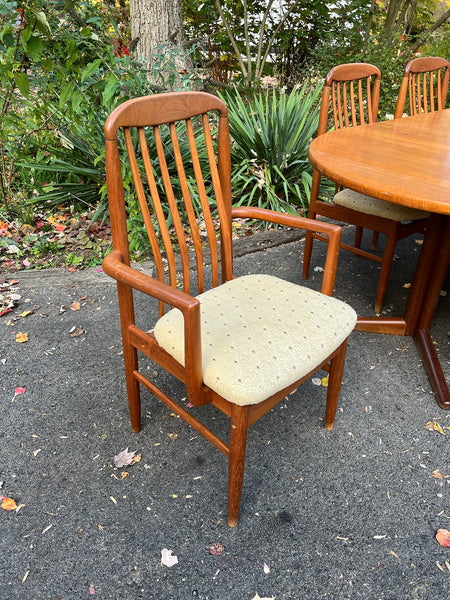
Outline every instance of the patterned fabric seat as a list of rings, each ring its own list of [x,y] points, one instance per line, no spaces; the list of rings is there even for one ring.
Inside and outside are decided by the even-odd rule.
[[[202,353],[203,361],[203,382],[228,401],[242,406],[259,403],[308,374],[325,360],[349,335],[356,323],[356,314],[352,308],[339,300],[269,275],[250,275],[229,281],[223,285],[199,295],[201,303]],[[180,363],[184,366],[184,321],[180,310],[172,309],[157,322],[154,331],[155,337],[159,344]]]
[[[431,213],[398,205],[379,199],[345,188],[336,194],[333,200],[335,204],[367,214],[393,220],[399,222],[408,222],[428,218]]]

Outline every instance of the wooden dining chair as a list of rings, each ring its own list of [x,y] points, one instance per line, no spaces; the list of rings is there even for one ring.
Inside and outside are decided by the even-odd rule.
[[[104,271],[117,281],[128,398],[132,426],[135,433],[141,429],[140,384],[146,388],[228,457],[228,524],[235,527],[238,519],[245,462],[247,429],[318,369],[329,370],[325,423],[329,431],[333,426],[339,395],[348,337],[356,322],[355,312],[346,304],[332,297],[341,232],[340,227],[258,208],[231,207],[230,141],[226,105],[215,96],[201,92],[172,92],[129,100],[113,111],[105,123],[107,183],[114,250],[103,260]],[[234,217],[255,219],[323,233],[329,240],[321,293],[269,275],[234,276],[232,254],[232,221]],[[123,176],[127,168],[131,173],[135,192],[154,257],[155,277],[149,276],[130,265],[127,219],[127,197],[131,192],[128,175],[125,192]],[[139,370],[137,351],[149,357],[185,384],[190,408],[177,402]],[[211,404],[231,418],[229,440],[222,440],[199,420],[200,406]],[[159,302],[159,317],[156,323],[146,323],[144,329],[136,325],[132,291],[136,289]]]
[[[397,242],[412,234],[424,231],[425,221],[429,213],[397,205],[348,189],[337,189],[331,202],[320,199],[321,174],[314,169],[308,218],[315,219],[326,217],[356,226],[354,245],[341,243],[340,247],[353,253],[380,263],[381,267],[374,308],[377,314],[381,311]],[[378,110],[381,74],[376,66],[366,63],[351,63],[335,66],[327,75],[323,90],[317,135],[324,135],[330,128],[338,129],[351,126],[356,127],[376,122]],[[306,235],[303,269],[303,277],[307,280],[312,255],[313,239],[327,240],[320,234],[308,231]],[[362,236],[364,228],[374,231],[371,250],[361,248]],[[379,232],[387,235],[387,239],[383,254],[375,252]]]
[[[408,62],[405,68],[399,92],[394,118],[399,118],[403,116],[407,99],[409,100],[408,104],[409,110],[408,115],[410,116],[442,110],[446,107],[447,92],[449,84],[450,62],[444,58],[436,57],[419,57]]]

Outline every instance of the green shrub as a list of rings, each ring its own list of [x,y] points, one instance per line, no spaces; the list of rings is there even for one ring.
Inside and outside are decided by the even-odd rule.
[[[240,205],[251,205],[294,213],[300,208],[305,209],[309,206],[310,187],[312,176],[312,168],[308,160],[309,143],[316,132],[318,124],[321,85],[311,89],[305,84],[299,89],[294,89],[291,93],[266,91],[244,101],[238,90],[221,95],[229,109],[230,134],[232,141],[232,188],[235,194],[234,203]]]

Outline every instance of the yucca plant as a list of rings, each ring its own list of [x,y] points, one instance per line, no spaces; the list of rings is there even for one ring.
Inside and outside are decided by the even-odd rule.
[[[290,93],[273,89],[272,93],[267,91],[245,101],[236,89],[221,96],[229,108],[230,135],[232,140],[233,190],[235,194],[234,205],[251,205],[294,213],[300,208],[306,209],[309,203],[312,168],[308,160],[308,149],[311,139],[317,130],[319,114],[319,98],[322,85],[310,90],[306,83],[300,88],[296,88]]]

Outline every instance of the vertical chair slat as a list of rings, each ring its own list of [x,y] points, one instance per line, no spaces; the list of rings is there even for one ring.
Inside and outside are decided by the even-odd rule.
[[[418,114],[420,114],[424,112],[423,107],[423,99],[422,84],[421,86],[422,81],[419,73],[417,76],[417,96],[418,110]]]
[[[352,123],[353,125],[357,125],[357,119],[356,121],[357,114],[357,110],[355,102],[355,97],[356,97],[354,89],[354,83],[352,80],[350,83],[350,103],[351,109]]]
[[[221,255],[221,268],[222,284],[233,279],[232,227],[231,208],[232,200],[231,177],[231,166],[230,137],[227,119],[223,115],[219,115],[219,125],[217,138],[218,152],[218,167],[221,186],[222,197],[221,222],[220,235],[221,243],[220,247]]]
[[[160,170],[171,215],[174,222],[177,216],[179,217],[170,176],[164,151],[164,146],[162,141],[160,128],[156,125],[153,129]],[[163,220],[160,224],[161,232],[164,230],[163,239],[168,261],[169,275],[170,285],[176,288],[177,282],[176,264],[173,246],[168,230],[167,225],[164,225],[165,221],[165,217],[161,207],[157,214],[159,223],[159,214],[161,214]]]
[[[211,271],[213,279],[213,286],[217,286],[215,275],[218,271],[218,255],[217,244],[214,225],[209,204],[204,181],[194,134],[192,122],[188,120],[187,125],[188,138],[193,162],[194,173],[205,225],[210,253],[211,263]],[[198,241],[195,245],[198,266],[198,270],[202,275],[198,282],[200,292],[204,290],[203,267],[203,254],[200,235],[198,233]],[[203,132],[205,128],[205,124],[203,121]],[[207,120],[208,127],[210,126]]]
[[[158,241],[149,209],[146,195],[144,190],[135,152],[131,136],[130,128],[124,128],[124,136],[131,169],[139,204],[154,258],[158,277],[160,280],[164,281],[164,267]],[[138,134],[142,156],[146,167],[147,182],[149,185],[152,201],[154,198],[154,194],[158,195],[148,155],[146,139],[143,130],[139,129]],[[164,312],[164,304],[159,302],[159,309],[160,317]],[[148,166],[153,180],[153,187],[149,179]]]
[[[344,116],[345,126],[348,126],[349,124],[348,102],[347,97],[347,82],[343,82],[342,87],[342,100],[343,110]]]
[[[197,277],[198,293],[204,292],[204,275],[203,254],[202,243],[197,221],[195,210],[192,199],[192,196],[186,179],[185,184],[187,190],[186,194],[183,189],[183,196],[194,247],[197,270]],[[190,150],[191,159],[194,166],[198,162],[198,153],[191,119],[187,119],[185,122],[187,136]],[[199,193],[199,184],[197,180],[197,193]]]
[[[415,109],[415,98],[413,82],[413,77],[414,76],[410,77],[408,82],[409,92],[410,116],[416,114]]]
[[[367,99],[367,118],[369,123],[373,122],[372,121],[373,109],[371,92],[370,77],[367,77],[366,80],[367,91],[366,95]],[[358,80],[358,87],[360,106],[360,123],[362,126],[365,122],[364,113],[363,97],[363,93],[362,80]]]
[[[422,85],[422,95],[423,101],[422,103],[423,107],[423,111],[424,113],[428,113],[428,98],[427,87],[428,89],[427,82],[427,74],[425,73],[423,74]]]
[[[203,125],[205,140],[211,176],[213,185],[214,195],[217,201],[217,206],[219,214],[219,218],[221,222],[226,223],[227,216],[224,211],[224,199],[216,161],[216,157],[213,145],[208,117],[205,113],[203,116]],[[213,280],[213,287],[219,286],[219,265],[217,247],[217,243],[213,223],[210,221],[210,228],[211,236],[209,235],[209,239],[211,251],[211,268]],[[214,247],[214,256],[213,254]]]
[[[171,188],[171,192],[168,198],[180,252],[182,262],[183,282],[183,286],[186,293],[190,293],[190,273],[189,256],[185,233],[179,212],[177,202]],[[192,202],[184,167],[178,139],[177,127],[174,123],[170,123],[170,132],[173,151],[185,209],[189,212],[189,206],[192,206]]]
[[[439,69],[436,73],[436,85],[437,89],[436,93],[437,99],[437,110],[439,111],[443,109],[442,100],[442,96],[441,79],[440,72]]]
[[[338,116],[338,112],[336,93],[337,83],[333,82],[331,86],[331,97],[332,109],[333,117],[334,129],[338,129],[340,125],[339,123]]]
[[[344,125],[342,109],[341,85],[340,83],[339,83],[336,84],[337,92],[337,100],[336,98],[337,106],[339,124],[339,126],[341,129]]]
[[[158,239],[153,224],[148,205],[143,188],[132,144],[130,131],[128,127],[124,132],[126,141],[129,158],[138,195],[138,199],[141,210],[154,257],[158,278],[164,282],[164,267]],[[148,155],[145,134],[141,127],[138,131],[139,140],[146,173],[147,182],[149,186],[151,199],[154,204],[154,197],[158,198],[158,193],[155,182]],[[135,169],[137,173],[135,177],[134,173]]]

